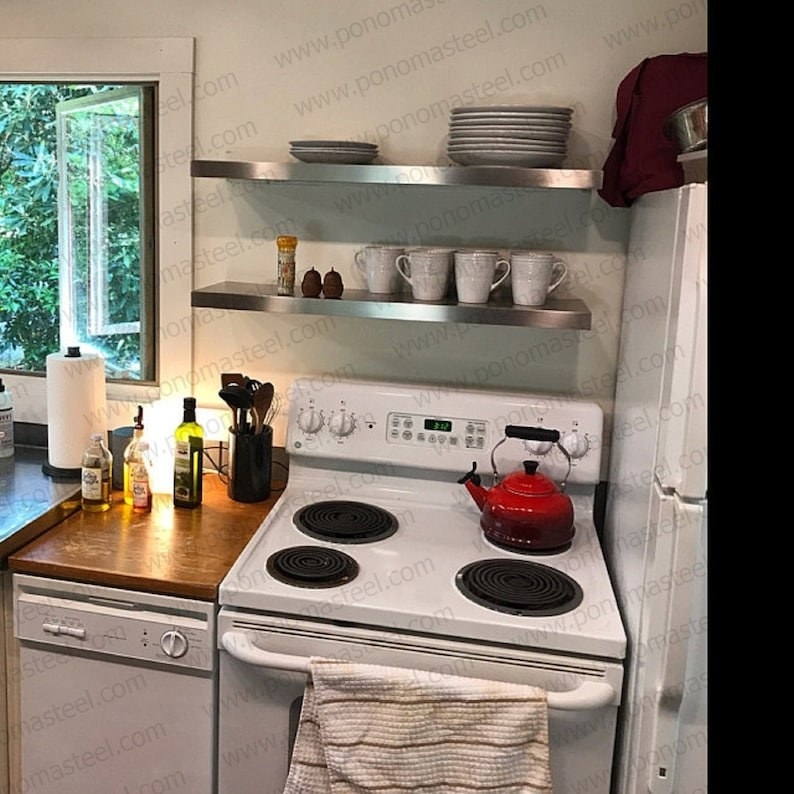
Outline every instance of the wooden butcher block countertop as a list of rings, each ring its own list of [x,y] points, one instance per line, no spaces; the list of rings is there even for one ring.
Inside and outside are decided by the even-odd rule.
[[[136,513],[123,502],[121,493],[114,490],[114,502],[108,511],[101,513],[78,511],[9,557],[8,568],[14,571],[157,593],[162,593],[215,601],[220,582],[276,502],[283,484],[278,484],[268,500],[255,503],[241,503],[231,500],[217,475],[205,475],[202,505],[195,509],[174,508],[170,494],[154,494],[152,513]]]

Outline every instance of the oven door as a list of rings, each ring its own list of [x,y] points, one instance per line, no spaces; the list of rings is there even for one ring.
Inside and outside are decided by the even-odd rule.
[[[334,658],[352,662],[431,670],[439,673],[540,686],[549,692],[550,759],[555,794],[588,790],[588,794],[605,794],[609,791],[616,723],[623,672],[621,663],[568,657],[521,649],[452,641],[423,635],[411,635],[244,613],[222,608],[219,618],[220,672],[219,720],[219,794],[282,794],[298,723],[306,677],[304,670],[311,656]]]

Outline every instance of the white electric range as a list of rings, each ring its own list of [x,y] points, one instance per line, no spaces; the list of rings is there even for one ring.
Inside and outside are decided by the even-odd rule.
[[[453,389],[430,385],[353,381],[326,383],[308,378],[295,380],[290,390],[286,449],[290,456],[289,481],[281,497],[220,586],[219,644],[220,648],[219,791],[237,794],[266,790],[280,793],[286,777],[309,657],[321,656],[544,686],[549,693],[552,775],[557,794],[589,782],[589,792],[608,792],[626,639],[593,521],[594,493],[599,479],[603,418],[598,405],[556,396]],[[538,555],[496,545],[484,537],[477,505],[459,480],[475,464],[484,476],[496,465],[501,476],[520,467],[527,458],[540,461],[539,470],[564,485],[573,502],[575,533],[569,548]],[[509,439],[490,455],[508,424],[556,429],[567,456],[554,444]]]

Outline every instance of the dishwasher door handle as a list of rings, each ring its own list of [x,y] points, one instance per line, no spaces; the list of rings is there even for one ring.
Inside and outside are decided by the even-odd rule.
[[[247,635],[241,631],[226,631],[221,638],[221,645],[231,656],[240,661],[258,667],[283,670],[310,675],[311,671],[309,658],[267,651],[258,648],[251,643]],[[547,704],[550,709],[569,711],[581,711],[597,709],[614,703],[616,694],[612,686],[604,682],[584,681],[576,689],[563,692],[547,691]]]

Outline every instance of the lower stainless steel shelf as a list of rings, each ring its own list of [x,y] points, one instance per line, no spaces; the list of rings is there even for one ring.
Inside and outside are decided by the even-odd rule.
[[[222,282],[192,291],[191,303],[193,307],[276,313],[343,316],[362,318],[530,327],[549,329],[589,330],[591,326],[591,314],[585,303],[578,299],[550,299],[541,307],[523,307],[513,305],[509,299],[493,299],[488,304],[474,305],[459,304],[452,301],[433,303],[414,302],[410,297],[394,296],[387,300],[363,290],[345,290],[341,299],[313,298],[278,296],[274,285],[245,282]]]

